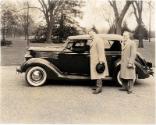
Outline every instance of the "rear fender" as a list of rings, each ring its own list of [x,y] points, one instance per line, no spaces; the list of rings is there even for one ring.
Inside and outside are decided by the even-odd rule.
[[[149,77],[149,73],[145,70],[142,68],[141,64],[139,64],[136,60],[135,62],[136,70],[136,74],[138,74],[138,78],[140,79],[144,79]],[[121,60],[117,60],[115,64],[115,66],[116,68],[114,69],[118,69],[119,68],[121,64]]]
[[[59,72],[58,68],[48,61],[44,59],[38,58],[32,58],[27,61],[21,66],[22,72],[25,72],[29,67],[36,66],[40,66],[46,70],[48,77],[56,77],[54,78],[61,77],[62,76],[60,70]]]

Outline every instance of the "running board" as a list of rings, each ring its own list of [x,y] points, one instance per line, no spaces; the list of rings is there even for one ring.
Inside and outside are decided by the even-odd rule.
[[[63,79],[76,80],[90,80],[91,79],[90,76],[86,76],[74,75],[63,75],[59,78]],[[112,77],[107,77],[105,78],[103,79],[105,80],[112,80]]]

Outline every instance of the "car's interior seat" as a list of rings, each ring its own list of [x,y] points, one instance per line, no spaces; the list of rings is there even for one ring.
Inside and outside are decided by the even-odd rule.
[[[110,51],[121,51],[121,43],[119,41],[115,40],[114,41],[114,42],[110,48]]]

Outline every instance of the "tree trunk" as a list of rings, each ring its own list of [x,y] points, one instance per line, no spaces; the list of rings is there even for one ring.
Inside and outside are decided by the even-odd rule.
[[[48,23],[47,28],[47,36],[46,40],[49,44],[50,43],[52,42],[51,38],[53,25],[54,21],[53,23],[53,15],[51,10],[50,15],[50,19],[48,19],[48,15],[46,21],[47,19],[47,25]]]
[[[121,36],[121,29],[122,31],[121,23],[117,22],[116,23],[116,34],[120,34]]]
[[[143,43],[143,39],[142,26],[142,22],[143,24],[142,19],[142,15],[143,1],[134,1],[133,6],[134,12],[136,19],[136,20],[138,24],[139,31],[138,35],[139,39],[139,43],[138,48],[143,48],[144,47]]]
[[[46,40],[49,44],[51,42],[51,38],[52,30],[50,25],[48,25],[47,29],[47,33],[46,37],[47,36]]]
[[[119,13],[116,3],[116,1],[114,1],[110,2],[112,1],[109,2],[113,9],[115,18],[115,24],[116,28],[115,26],[115,32],[116,34],[120,34],[121,36],[122,26],[122,22],[125,16],[125,15],[127,12],[130,6],[133,2],[134,1],[126,1],[126,3],[120,14]]]
[[[27,39],[27,35],[26,30],[24,34],[25,34],[25,41]]]
[[[149,42],[151,42],[151,38],[150,40],[151,36],[151,0],[149,3],[149,10],[150,8],[149,12],[150,10],[149,19],[149,35],[148,33]]]
[[[5,41],[6,30],[5,32],[6,29],[5,28],[5,19],[4,19],[2,31],[2,40]]]
[[[5,41],[5,28],[3,28],[2,31],[2,40]]]
[[[143,48],[144,47],[143,43],[143,39],[142,28],[142,11],[139,11],[139,21],[138,19],[139,23],[138,21],[139,25],[138,23],[139,27],[139,43],[138,48]]]
[[[16,35],[16,29],[14,27],[13,33],[14,39]]]
[[[143,48],[144,47],[143,42],[143,35],[141,30],[142,26],[143,25],[139,24],[139,43],[138,48]]]

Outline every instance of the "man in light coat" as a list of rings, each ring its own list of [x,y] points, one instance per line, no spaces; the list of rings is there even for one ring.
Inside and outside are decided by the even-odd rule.
[[[97,94],[101,92],[102,90],[102,81],[107,75],[108,77],[108,67],[106,58],[105,53],[104,41],[103,40],[100,36],[99,37],[95,28],[92,28],[92,29],[88,31],[88,32],[92,39],[92,42],[90,44],[90,67],[91,75],[91,79],[96,81],[96,88],[94,92],[93,93],[93,94]],[[100,64],[104,63],[105,65],[105,69],[103,73],[98,73],[96,70],[96,66],[99,62]]]
[[[122,48],[121,59],[121,69],[120,73],[121,72],[120,76],[122,80],[122,90],[127,90],[128,95],[129,94],[133,92],[132,91],[135,79],[136,79],[135,65],[136,51],[137,53],[136,44],[135,45],[134,41],[130,40],[130,37],[129,32],[125,31],[123,34]]]

